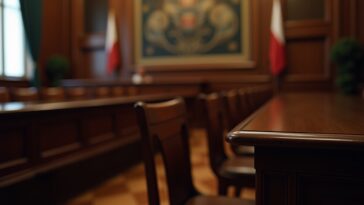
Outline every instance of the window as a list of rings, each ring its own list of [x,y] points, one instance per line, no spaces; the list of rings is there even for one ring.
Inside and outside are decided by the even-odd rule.
[[[26,71],[29,64],[29,54],[26,47],[25,35],[20,7],[19,0],[0,0],[0,65],[0,75],[3,77],[20,77],[18,78],[26,77],[27,72]]]

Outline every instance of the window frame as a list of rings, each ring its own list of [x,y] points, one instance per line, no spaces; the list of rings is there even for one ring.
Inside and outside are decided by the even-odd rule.
[[[29,48],[27,44],[26,34],[23,28],[24,34],[23,32],[24,46],[24,51],[23,49],[24,55],[24,59],[22,59],[24,64],[23,70],[24,72],[23,76],[12,76],[6,75],[5,68],[5,33],[4,29],[5,23],[5,8],[7,7],[4,2],[4,0],[0,0],[0,50],[0,80],[5,81],[28,81],[30,77],[30,70],[29,68],[34,65],[29,65],[34,63],[30,63],[29,58],[31,59],[30,53],[29,52]],[[21,12],[20,9],[19,7],[19,11]],[[14,8],[12,9],[16,9],[18,8]]]

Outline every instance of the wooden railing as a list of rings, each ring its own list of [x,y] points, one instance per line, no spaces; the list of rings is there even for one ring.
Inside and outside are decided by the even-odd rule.
[[[193,91],[187,89],[186,91],[177,91],[172,94],[159,94],[84,100],[64,102],[36,102],[30,103],[12,102],[0,104],[0,187],[2,187],[30,178],[38,174],[103,153],[119,148],[139,140],[139,133],[133,107],[134,103],[138,101],[157,101],[169,99],[179,96],[189,99],[193,99],[198,94],[198,90]]]

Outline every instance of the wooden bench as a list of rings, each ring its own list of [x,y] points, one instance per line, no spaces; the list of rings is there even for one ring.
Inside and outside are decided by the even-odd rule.
[[[110,98],[78,101],[45,103],[26,103],[13,102],[2,104],[0,112],[0,187],[9,185],[62,166],[88,158],[119,148],[139,140],[139,134],[136,119],[133,108],[133,104],[138,101],[146,101],[150,102],[164,100],[179,96],[190,98],[197,96],[197,93],[185,92],[181,92],[173,94],[146,95],[134,97],[128,97]]]

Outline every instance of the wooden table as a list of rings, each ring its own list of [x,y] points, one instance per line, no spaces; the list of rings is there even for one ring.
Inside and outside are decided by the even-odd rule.
[[[297,204],[304,205],[349,205],[364,204],[364,99],[325,93],[302,93],[300,94],[285,94],[277,96],[263,106],[259,110],[229,133],[227,140],[231,143],[239,145],[250,145],[255,146],[255,166],[257,173],[257,205],[293,205]]]

